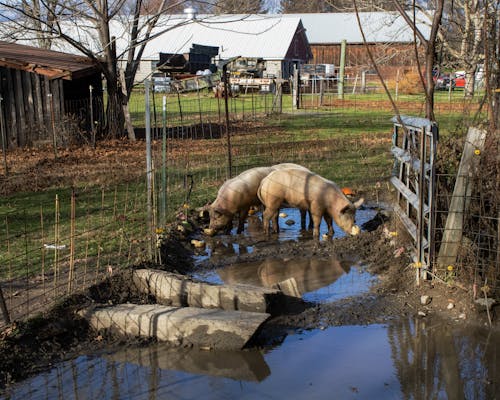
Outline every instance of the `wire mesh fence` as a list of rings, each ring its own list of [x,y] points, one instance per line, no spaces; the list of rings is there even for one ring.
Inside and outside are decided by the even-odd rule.
[[[454,229],[460,230],[457,243],[458,250],[455,262],[444,265],[435,259],[433,265],[433,272],[442,280],[448,283],[464,284],[474,298],[486,296],[496,298],[500,297],[500,260],[499,239],[500,221],[495,204],[499,202],[498,193],[492,197],[490,193],[481,190],[481,176],[467,176],[461,177],[471,189],[470,194],[464,195],[463,208],[459,210],[461,223]],[[434,237],[436,250],[445,244],[444,234],[448,213],[453,196],[453,184],[458,177],[440,173],[437,177],[437,192],[436,229]]]
[[[48,305],[89,285],[98,282],[104,277],[113,274],[116,270],[146,259],[146,250],[151,237],[145,229],[146,214],[142,206],[145,198],[144,181],[114,186],[115,187],[58,191],[51,200],[43,201],[33,207],[13,210],[2,215],[2,234],[0,240],[0,276],[5,303],[11,320],[32,315],[45,310]]]
[[[153,141],[153,215],[148,215],[146,208],[148,197],[145,171],[137,171],[136,178],[123,183],[117,170],[117,182],[93,187],[49,191],[32,198],[29,207],[19,208],[14,204],[6,204],[0,216],[0,280],[7,311],[11,319],[24,318],[45,310],[56,301],[124,268],[155,257],[156,229],[175,219],[180,211],[204,205],[214,199],[218,188],[229,175],[229,153],[232,158],[230,173],[234,176],[251,167],[287,162],[297,162],[342,185],[353,182],[366,187],[377,184],[390,176],[390,156],[385,164],[380,161],[380,154],[389,148],[392,110],[381,100],[355,92],[340,99],[333,87],[322,94],[313,90],[303,93],[300,109],[293,109],[291,95],[280,91],[276,93],[242,92],[228,99],[228,124],[224,100],[214,96],[213,92],[200,90],[190,93],[151,93],[151,133]],[[498,219],[477,208],[475,214],[469,218],[465,244],[470,242],[474,250],[462,253],[477,256],[477,263],[471,264],[464,255],[456,264],[454,273],[464,272],[479,285],[488,285],[497,292],[499,285],[498,238]],[[144,92],[136,91],[131,98],[130,109],[137,136],[145,137]],[[457,117],[465,103],[457,101],[438,104],[438,115],[447,123],[459,123]],[[423,100],[407,101],[400,97],[401,112],[422,116]],[[105,115],[82,112],[82,124],[96,128],[105,125]],[[9,184],[14,182],[20,175],[12,174],[1,181]],[[443,202],[437,213],[446,213],[447,205]],[[75,113],[89,102],[74,105]],[[339,180],[334,171],[339,169],[345,171]],[[448,271],[438,271],[437,275],[445,279]],[[360,134],[350,135],[352,129],[362,130]],[[80,135],[74,128],[66,134]],[[313,120],[316,130],[307,129]],[[322,120],[324,115],[340,117]],[[289,124],[293,129],[280,129]],[[481,205],[481,198],[472,200]]]

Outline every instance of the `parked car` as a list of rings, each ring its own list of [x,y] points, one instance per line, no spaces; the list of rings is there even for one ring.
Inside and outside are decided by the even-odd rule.
[[[434,77],[435,85],[435,90],[449,90],[450,88],[450,83],[451,85],[451,90],[455,90],[455,80],[450,78],[450,74],[441,74],[441,75]]]
[[[460,89],[465,89],[466,80],[465,75],[465,71],[457,71],[454,73],[455,77],[454,75],[455,88]]]

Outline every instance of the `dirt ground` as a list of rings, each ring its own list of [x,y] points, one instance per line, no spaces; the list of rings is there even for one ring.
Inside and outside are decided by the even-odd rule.
[[[290,302],[283,307],[282,313],[271,318],[253,340],[252,346],[264,346],[278,341],[287,331],[299,329],[313,329],[331,326],[382,323],[402,315],[414,315],[420,318],[435,316],[457,324],[488,325],[488,316],[485,311],[476,307],[472,299],[471,290],[454,285],[447,285],[435,279],[424,281],[417,287],[409,242],[389,212],[382,211],[366,225],[360,235],[327,241],[261,241],[255,245],[258,251],[237,255],[229,255],[215,265],[205,265],[204,268],[214,268],[238,261],[253,261],[271,256],[302,257],[335,255],[343,259],[353,258],[362,260],[368,271],[378,276],[378,282],[368,293],[325,304],[310,304],[302,301]],[[132,341],[92,331],[83,320],[75,317],[75,311],[94,302],[114,304],[126,302],[147,303],[155,300],[140,295],[131,288],[125,271],[80,294],[66,300],[50,311],[46,317],[12,324],[9,328],[0,333],[0,388],[50,368],[56,362],[71,358],[76,355],[101,349],[143,343],[143,340]],[[194,250],[190,243],[191,237],[200,237],[208,221],[195,212],[188,218],[193,228],[191,235],[184,236],[177,231],[175,222],[168,231],[163,247],[166,262],[163,266],[154,265],[150,267],[188,274],[195,268],[190,257]],[[85,163],[88,177],[97,172],[89,166],[93,165],[99,169],[111,170],[110,165],[119,168],[121,162],[142,164],[143,144],[125,144],[123,151],[116,151],[116,146],[104,147],[97,152],[93,150],[69,153],[64,157],[74,157],[72,165]],[[20,151],[18,158],[24,162],[17,172],[24,171],[39,176],[59,170],[47,154],[45,159],[36,152]],[[58,174],[58,184],[67,184],[78,177],[77,167],[70,167],[67,174]],[[493,308],[491,315],[494,329],[499,329],[498,319]],[[424,306],[421,302],[421,295],[428,295],[431,301]],[[23,182],[19,182],[14,191],[22,191]],[[368,200],[372,193],[361,193]],[[30,188],[27,180],[24,189]],[[386,192],[386,198],[390,199],[391,194]],[[41,181],[36,187],[43,188]]]

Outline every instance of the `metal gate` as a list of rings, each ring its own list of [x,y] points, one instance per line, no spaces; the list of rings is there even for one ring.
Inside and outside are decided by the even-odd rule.
[[[435,168],[434,164],[437,150],[438,132],[437,124],[427,119],[404,116],[391,118],[394,125],[392,144],[392,152],[395,158],[391,182],[397,190],[397,200],[394,206],[395,212],[414,241],[416,250],[417,284],[420,278],[425,279],[432,259],[433,245],[433,237],[435,218],[434,208],[435,204]]]

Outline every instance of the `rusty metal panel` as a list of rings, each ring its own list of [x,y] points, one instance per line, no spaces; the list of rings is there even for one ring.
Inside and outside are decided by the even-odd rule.
[[[99,69],[94,61],[89,58],[35,47],[0,41],[0,65],[9,68],[31,72],[49,77],[49,79],[55,79],[59,78],[71,80],[93,74]]]

